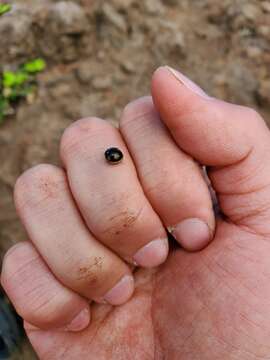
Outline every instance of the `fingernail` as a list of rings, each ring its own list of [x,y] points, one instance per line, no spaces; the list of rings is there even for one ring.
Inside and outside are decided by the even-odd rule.
[[[94,301],[99,304],[104,305],[108,304],[106,300],[105,299],[101,297],[96,297],[98,298],[94,298]]]
[[[67,331],[76,332],[82,331],[84,329],[89,325],[90,319],[90,310],[87,308],[85,308],[72,320],[70,324],[66,326],[65,330]]]
[[[157,266],[161,264],[166,260],[168,253],[168,240],[166,239],[159,239],[152,241],[139,250],[134,256],[134,262],[140,266],[148,268]]]
[[[120,305],[126,302],[131,296],[134,290],[134,281],[133,276],[127,275],[125,275],[111,290],[107,292],[108,293],[104,296],[104,300],[112,305]]]
[[[198,95],[209,100],[211,97],[205,92],[196,84],[191,80],[184,75],[178,71],[168,66],[166,66],[167,70],[179,81],[190,90],[197,94]]]
[[[203,221],[199,219],[195,218],[190,218],[184,220],[180,223],[174,227],[172,233],[174,237],[186,250],[193,251],[201,250],[203,248],[210,242],[211,238],[211,234],[208,225]]]

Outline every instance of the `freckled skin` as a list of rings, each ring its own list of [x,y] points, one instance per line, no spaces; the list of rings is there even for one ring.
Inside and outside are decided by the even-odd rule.
[[[56,182],[48,176],[49,177],[44,177],[40,180],[40,184],[37,186],[39,186],[42,193],[44,193],[44,198],[56,198],[58,195],[59,187],[60,187],[58,182]]]
[[[113,308],[107,305],[93,305],[92,322],[88,329],[77,334],[48,331],[28,331],[30,339],[41,359],[52,360],[56,359],[131,360],[205,360],[270,359],[269,337],[270,329],[270,287],[269,283],[270,271],[269,255],[270,251],[270,240],[242,230],[234,225],[220,221],[214,242],[203,251],[192,254],[178,248],[172,251],[167,262],[157,270],[138,270],[135,275],[136,279],[136,295],[126,304],[120,307]]]

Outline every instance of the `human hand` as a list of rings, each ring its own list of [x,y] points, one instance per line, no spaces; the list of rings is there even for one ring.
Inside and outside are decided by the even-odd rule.
[[[154,75],[152,82],[152,96],[158,113],[154,109],[151,98],[140,99],[127,106],[121,119],[120,132],[101,120],[93,119],[79,121],[66,130],[61,143],[61,156],[65,170],[48,165],[41,165],[26,172],[18,181],[15,188],[15,203],[32,242],[18,244],[9,251],[4,259],[1,282],[20,315],[24,318],[28,336],[41,359],[170,359],[199,360],[210,359],[268,359],[270,355],[269,341],[270,323],[269,311],[270,287],[268,279],[270,264],[268,257],[270,245],[269,223],[270,217],[270,165],[266,158],[270,148],[269,131],[260,116],[251,109],[226,103],[209,97],[183,77],[181,82],[168,68],[159,68]],[[216,230],[210,194],[198,163],[206,166],[224,218],[217,218]],[[104,159],[104,151],[111,146],[116,146],[124,152],[123,162],[115,166],[107,164]],[[183,248],[172,248],[167,259],[168,248],[165,228],[169,228]],[[122,259],[131,263],[135,261],[140,266],[134,273]],[[89,300],[96,300],[91,306],[91,322]],[[158,112],[167,128],[160,122]],[[133,297],[134,277],[136,287]]]

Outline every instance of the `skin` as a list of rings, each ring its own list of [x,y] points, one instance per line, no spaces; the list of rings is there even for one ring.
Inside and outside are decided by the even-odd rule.
[[[66,131],[61,142],[61,156],[65,170],[45,165],[30,170],[18,180],[15,190],[15,200],[18,212],[28,232],[30,242],[17,245],[8,252],[4,260],[1,282],[20,315],[25,319],[25,329],[40,359],[150,359],[191,360],[270,359],[270,287],[269,283],[270,267],[269,257],[270,247],[270,163],[266,160],[270,150],[269,131],[260,115],[248,108],[230,104],[209,97],[185,78],[177,76],[166,68],[159,68],[152,78],[152,97],[140,99],[128,105],[123,113],[119,131],[96,118],[79,121]],[[164,239],[167,227],[174,230],[174,235],[182,247],[171,239],[169,255],[155,252],[155,264],[150,262],[154,258],[147,253],[144,259],[145,263],[135,269],[132,265],[134,253],[154,239]],[[102,303],[104,296],[124,274],[135,278],[135,289],[118,295],[118,306]],[[124,151],[124,162],[115,167],[105,166],[98,155],[111,144]],[[205,165],[220,206],[220,213],[215,219],[208,185],[198,164]],[[178,223],[186,219],[200,218],[207,226],[209,237],[205,236],[205,227],[178,227]],[[67,326],[82,309],[87,317],[71,329]],[[91,304],[91,320],[88,300],[97,300]]]

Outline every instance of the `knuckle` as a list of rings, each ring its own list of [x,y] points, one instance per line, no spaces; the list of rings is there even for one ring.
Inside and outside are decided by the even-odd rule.
[[[32,299],[32,301],[27,303],[27,305],[23,306],[17,306],[17,310],[20,316],[25,320],[30,323],[39,327],[45,327],[55,322],[55,314],[54,309],[49,307],[48,304],[49,300],[48,300],[44,302],[43,300],[42,304],[38,304],[37,301]],[[33,292],[31,295],[33,296]]]
[[[264,122],[259,112],[254,109],[250,107],[244,107],[245,115],[245,117],[251,121],[256,125],[260,125]]]
[[[142,117],[147,114],[153,111],[153,102],[151,97],[149,96],[145,96],[132,101],[127,104],[124,109],[120,120],[120,129],[124,127],[127,124],[137,119]]]
[[[57,177],[58,178],[62,176],[62,170],[52,165],[48,164],[40,164],[26,171],[17,179],[14,190],[15,190],[15,193],[19,193],[23,191],[25,187],[34,185],[40,181],[41,179],[51,177],[55,178]]]
[[[197,172],[194,168],[194,162],[187,159],[181,163],[181,173],[170,166],[175,162],[174,158],[169,158],[168,156],[169,161],[161,167],[159,167],[159,158],[156,158],[154,154],[154,156],[149,158],[147,163],[145,161],[145,169],[144,174],[145,180],[144,189],[147,194],[152,194],[156,197],[160,195],[168,194],[168,188],[170,193],[182,193],[186,185],[188,177],[192,182],[192,177],[194,177]],[[162,159],[162,150],[159,155]],[[164,151],[164,157],[166,158],[167,154]],[[185,176],[181,176],[181,174],[185,174]]]
[[[37,325],[42,328],[49,328],[54,326],[54,324],[59,322],[65,315],[69,316],[70,311],[73,307],[73,303],[72,298],[65,298],[59,294],[53,294],[53,296],[47,296],[45,293],[43,298],[39,297],[33,298],[33,294],[34,290],[32,288],[29,298],[29,300],[32,296],[32,302],[28,301],[28,306],[21,310],[22,317],[32,324]],[[40,293],[39,289],[37,289],[37,293]]]
[[[72,274],[72,279],[70,278],[68,282],[73,290],[83,295],[88,298],[92,298],[94,294],[99,293],[106,285],[111,276],[111,272],[108,267],[108,263],[102,255],[98,255],[82,260],[75,260],[71,268],[73,269]]]
[[[25,275],[25,273],[31,263],[31,266],[36,262],[39,256],[30,243],[26,242],[22,242],[15,245],[8,250],[4,257],[3,262],[1,277],[1,283],[4,288],[9,292],[8,290],[14,288],[21,285],[21,282]]]
[[[29,204],[33,205],[47,198],[53,198],[57,196],[60,187],[65,183],[66,179],[65,174],[63,170],[55,166],[48,164],[40,164],[28,170],[20,176],[16,182],[14,190],[14,199],[16,207],[19,211],[23,209],[25,205]]]
[[[87,298],[93,299],[96,297],[102,296],[104,294],[115,284],[115,280],[119,279],[123,273],[125,273],[127,269],[126,264],[118,258],[113,257],[109,257],[105,254],[98,253],[92,256],[87,259],[79,260],[74,261],[72,268],[72,279],[69,279],[70,286],[73,290]]]
[[[178,192],[180,188],[180,181],[177,182],[169,181],[163,178],[157,178],[146,186],[145,189],[146,193],[152,195],[156,196],[156,194],[160,195],[162,197],[163,195],[168,193],[168,187],[170,190],[170,192],[176,192],[175,190],[176,188]]]
[[[4,276],[5,275],[11,271],[18,266],[18,258],[25,255],[29,254],[29,249],[30,251],[31,244],[26,242],[21,242],[14,245],[8,250],[4,256],[2,264],[1,282],[3,280]]]
[[[95,256],[89,264],[80,264],[77,266],[76,275],[76,280],[83,283],[87,283],[90,287],[95,287],[97,286],[99,282],[99,278],[103,272],[104,270],[104,261],[102,257],[98,256]]]
[[[103,230],[103,234],[108,234],[112,236],[112,238],[130,230],[132,228],[134,229],[138,224],[139,223],[145,208],[145,205],[143,205],[137,209],[133,209],[127,208],[117,212],[117,214],[114,214],[109,217],[106,221],[107,225]]]
[[[145,190],[147,194],[152,197],[152,196],[156,198],[157,196],[160,200],[161,199],[168,197],[168,189],[170,189],[170,194],[176,194],[176,200],[178,196],[183,193],[183,183],[181,179],[177,180],[169,179],[171,180],[166,180],[166,176],[165,178],[153,179],[155,180],[150,183],[150,181],[146,187],[145,185]]]
[[[67,155],[71,153],[72,154],[76,154],[79,149],[80,151],[83,143],[91,137],[96,136],[94,135],[103,130],[105,126],[110,126],[108,123],[101,119],[94,117],[89,118],[81,119],[72,124],[67,128],[65,130],[61,138],[60,145],[60,155],[63,160],[65,160]]]

